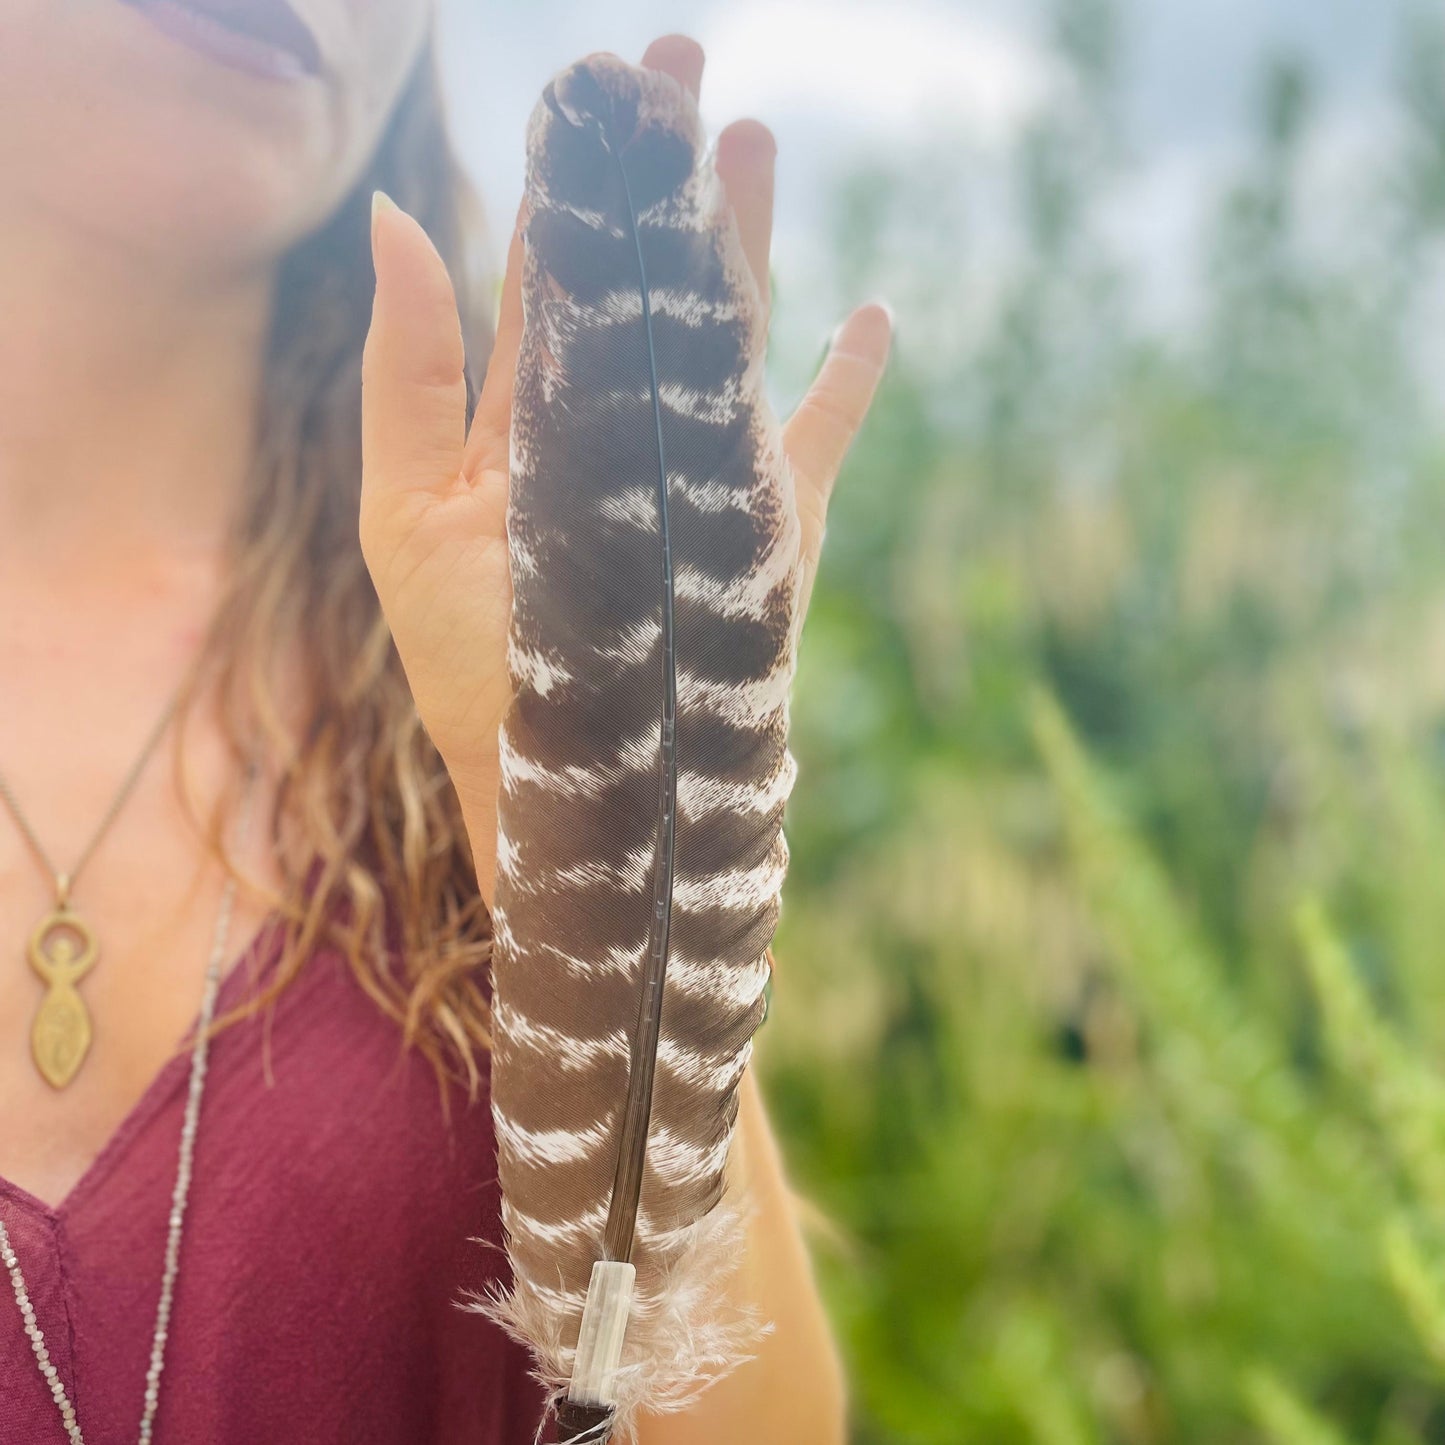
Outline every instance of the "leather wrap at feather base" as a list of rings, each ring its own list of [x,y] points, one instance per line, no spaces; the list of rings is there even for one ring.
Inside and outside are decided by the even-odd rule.
[[[630,1257],[638,1272],[616,1388],[618,1430],[636,1405],[677,1409],[739,1358],[759,1323],[724,1307],[725,1276],[741,1249],[738,1205],[723,1198],[724,1168],[763,996],[787,855],[781,816],[796,771],[787,746],[788,702],[795,657],[800,537],[790,475],[762,383],[766,319],[689,94],[667,75],[596,55],[555,77],[529,121],[522,336],[514,394],[508,527],[514,593],[509,652],[514,699],[501,728],[502,777],[495,909],[493,1103],[513,1287],[485,1307],[535,1348],[541,1376],[561,1393],[570,1376],[591,1266],[602,1257],[630,1076],[654,1065],[650,1047],[633,1059],[649,955],[661,939],[666,962],[641,1194]],[[676,765],[670,899],[667,883],[668,758]],[[666,722],[669,630],[676,698],[675,734]]]

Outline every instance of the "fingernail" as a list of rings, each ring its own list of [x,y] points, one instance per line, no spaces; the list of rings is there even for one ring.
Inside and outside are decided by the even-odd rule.
[[[372,194],[371,211],[371,225],[373,238],[374,237],[377,218],[381,211],[388,209],[393,210],[399,209],[394,201],[382,189],[374,189]]]
[[[890,335],[895,335],[897,330],[895,309],[885,298],[876,297],[863,304],[875,306],[883,311],[888,321]],[[834,328],[829,337],[827,345],[830,349],[836,345],[840,335],[849,322],[856,311],[847,316]]]
[[[878,308],[886,315],[890,336],[896,332],[896,311],[890,302],[884,298],[875,296],[865,303]]]

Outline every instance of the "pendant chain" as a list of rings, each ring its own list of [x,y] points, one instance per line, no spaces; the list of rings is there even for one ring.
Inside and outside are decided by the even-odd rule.
[[[226,879],[218,914],[192,1050],[188,1089],[179,1144],[179,1156],[169,1215],[161,1285],[144,1394],[137,1445],[151,1445],[179,1262],[182,1231],[190,1191],[195,1145],[207,1070],[211,1028],[225,960],[237,881],[233,874]],[[75,1408],[51,1359],[8,1231],[0,1218],[0,1261],[5,1267],[37,1365],[54,1400],[70,1445],[85,1445]],[[258,764],[253,760],[247,767],[236,844],[239,852],[249,832]]]
[[[116,818],[137,782],[146,764],[162,737],[178,703],[180,692],[177,688],[149,733],[142,748],[122,782],[109,807],[76,862],[68,873],[62,873],[55,865],[21,808],[7,780],[0,774],[0,795],[37,860],[53,879],[59,908],[67,907],[69,893],[100,841]]]

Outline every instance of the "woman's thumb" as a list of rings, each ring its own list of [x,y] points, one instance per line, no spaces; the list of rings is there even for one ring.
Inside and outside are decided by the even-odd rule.
[[[403,492],[450,485],[460,474],[466,429],[465,355],[455,296],[444,262],[419,223],[378,190],[373,195],[371,235],[376,284],[373,311],[362,359],[363,505]]]

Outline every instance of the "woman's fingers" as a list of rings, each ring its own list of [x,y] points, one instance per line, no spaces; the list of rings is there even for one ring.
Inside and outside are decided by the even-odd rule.
[[[696,101],[699,95],[705,59],[703,49],[695,40],[681,34],[670,34],[654,40],[646,49],[641,61],[642,67],[665,71],[691,92]]]
[[[852,311],[835,333],[827,355],[810,389],[784,427],[782,440],[793,469],[802,534],[803,578],[799,607],[806,609],[821,548],[827,508],[833,485],[846,453],[867,412],[887,360],[892,334],[892,314],[884,304],[872,301]]]
[[[769,129],[759,121],[745,118],[726,127],[718,137],[715,166],[735,214],[744,251],[765,303],[768,297],[768,260],[772,227],[775,141]],[[647,48],[641,60],[643,67],[665,71],[698,98],[706,58],[701,46],[688,36],[674,34],[657,38]]]
[[[434,491],[451,486],[459,475],[464,442],[466,403],[463,343],[454,292],[444,263],[420,224],[381,195],[373,203],[372,244],[376,281],[372,318],[363,353],[362,372],[363,514],[377,502],[415,491]]]
[[[769,300],[769,259],[773,221],[776,141],[768,127],[756,119],[742,119],[729,124],[719,135],[716,149],[715,166],[735,216],[741,243],[765,307]]]

